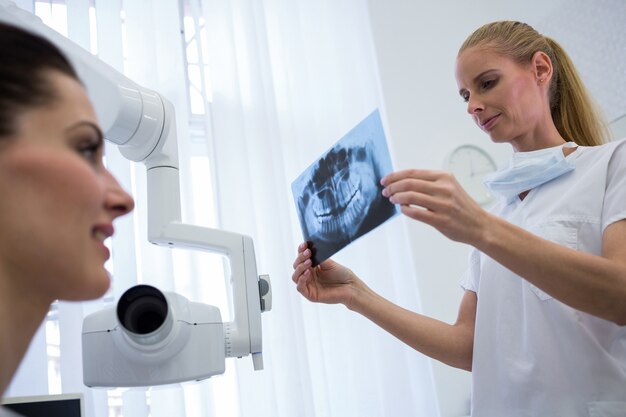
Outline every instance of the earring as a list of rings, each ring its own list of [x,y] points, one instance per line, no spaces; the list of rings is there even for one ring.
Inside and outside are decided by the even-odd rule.
[[[539,79],[539,82],[542,83],[546,81],[546,79]]]

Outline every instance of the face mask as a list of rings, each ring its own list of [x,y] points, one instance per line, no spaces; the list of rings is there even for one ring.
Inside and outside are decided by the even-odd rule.
[[[498,171],[485,177],[484,184],[493,195],[503,197],[510,203],[520,194],[539,186],[573,170],[575,166],[565,158],[562,149],[564,147],[577,147],[575,143],[569,142],[564,145],[528,152],[518,152],[514,153],[509,165]]]

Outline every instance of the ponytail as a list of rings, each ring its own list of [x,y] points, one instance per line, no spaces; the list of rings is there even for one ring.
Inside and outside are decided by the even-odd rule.
[[[610,139],[610,133],[583,83],[570,58],[560,45],[550,38],[544,37],[553,54],[549,54],[555,68],[555,73],[553,77],[549,92],[552,117],[556,127],[563,138],[568,141],[573,141],[582,146],[595,146],[603,143]]]

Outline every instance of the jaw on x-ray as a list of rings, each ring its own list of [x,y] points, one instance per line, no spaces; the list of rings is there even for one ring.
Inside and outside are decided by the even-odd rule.
[[[336,143],[336,144],[294,181],[292,188],[304,237],[313,253],[313,264],[317,265],[348,244],[397,214],[399,210],[381,195],[380,179],[391,170],[391,163],[378,111],[375,111]]]

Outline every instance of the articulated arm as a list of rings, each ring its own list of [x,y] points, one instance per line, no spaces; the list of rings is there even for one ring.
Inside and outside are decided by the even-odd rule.
[[[39,18],[17,7],[10,1],[0,0],[0,20],[16,25],[45,37],[59,47],[73,64],[86,88],[94,107],[106,140],[117,144],[123,156],[132,161],[144,163],[147,169],[148,191],[148,238],[151,243],[170,247],[187,248],[221,253],[229,257],[231,270],[235,311],[233,323],[225,323],[226,357],[240,357],[252,353],[255,369],[262,369],[261,298],[259,286],[270,282],[260,282],[257,274],[253,243],[250,237],[229,232],[181,223],[180,195],[176,130],[174,109],[171,103],[155,92],[138,85],[99,59],[45,25]]]

